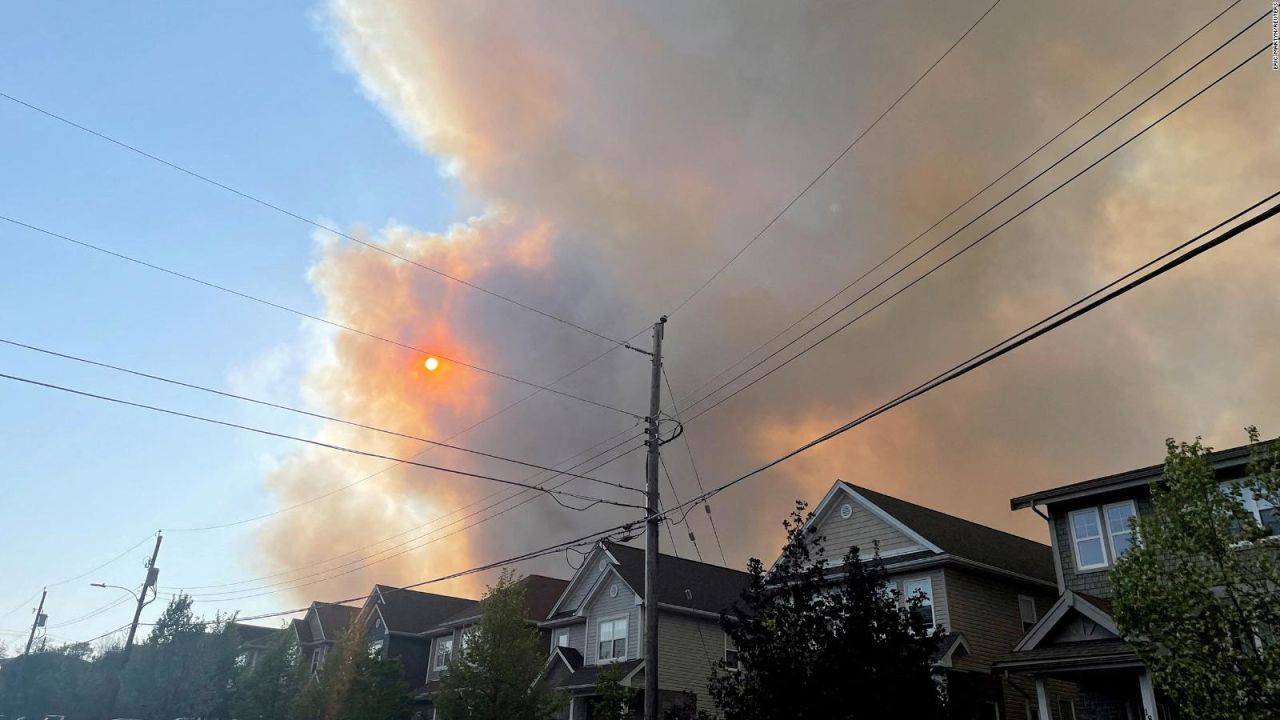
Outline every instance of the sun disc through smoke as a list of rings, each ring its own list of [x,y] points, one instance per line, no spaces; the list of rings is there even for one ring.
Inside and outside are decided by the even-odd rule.
[[[435,371],[439,366],[439,361],[434,357],[428,357],[424,363],[424,367],[429,371]]]

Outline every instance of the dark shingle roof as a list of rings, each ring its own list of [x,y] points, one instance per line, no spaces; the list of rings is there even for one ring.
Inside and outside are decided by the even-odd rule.
[[[962,558],[1052,583],[1056,582],[1051,547],[1040,543],[918,505],[850,483],[843,483],[947,553]]]
[[[1012,653],[998,658],[993,663],[993,670],[1004,668],[1014,669],[1020,666],[1065,667],[1103,663],[1116,663],[1123,664],[1136,663],[1138,659],[1132,647],[1122,640],[1116,639],[1086,641],[1066,643]]]
[[[683,559],[664,554],[660,556],[657,594],[659,603],[715,613],[728,610],[739,598],[750,582],[750,575],[744,572],[716,565]],[[611,542],[605,542],[604,546],[618,562],[617,570],[627,584],[638,593],[644,593],[644,550]]]
[[[266,627],[236,622],[232,622],[227,625],[228,629],[235,633],[241,646],[260,646],[268,644],[278,633],[282,632],[281,628]]]
[[[300,645],[305,645],[314,642],[312,635],[309,622],[305,618],[301,619],[295,619],[291,621],[291,626],[295,634]]]
[[[421,633],[433,629],[445,619],[466,607],[474,605],[474,600],[430,593],[399,589],[389,586],[375,585],[375,590],[383,601],[378,607],[389,631],[412,633]]]
[[[601,671],[610,666],[608,663],[587,665],[580,666],[574,673],[564,673],[563,663],[557,663],[561,666],[557,668],[553,667],[552,672],[548,674],[547,680],[555,687],[566,688],[589,687],[594,686]],[[625,677],[643,663],[643,660],[638,659],[619,662],[617,666]]]
[[[526,619],[537,621],[546,619],[552,608],[570,582],[569,581],[540,575],[529,575],[520,579],[517,584],[522,585],[525,590]],[[469,605],[440,622],[442,626],[459,624],[478,619],[481,612],[480,601],[474,601]]]
[[[330,642],[338,641],[360,609],[351,606],[320,603],[312,603],[318,617],[323,633],[323,639]]]

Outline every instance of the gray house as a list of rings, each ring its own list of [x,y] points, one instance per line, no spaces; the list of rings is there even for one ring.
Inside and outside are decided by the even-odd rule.
[[[994,720],[1009,718],[1012,707],[1020,713],[1032,684],[1003,683],[992,672],[992,661],[1010,652],[1032,625],[1050,608],[1057,596],[1051,547],[842,481],[837,481],[815,509],[811,523],[824,538],[828,558],[838,565],[851,547],[858,547],[861,559],[869,560],[877,553],[892,585],[906,597],[920,591],[928,599],[923,608],[928,623],[943,628],[946,636],[935,661],[935,672],[946,685],[951,699],[973,717]]]
[[[289,632],[285,629],[266,627],[237,622],[229,622],[226,629],[236,635],[238,650],[237,663],[251,671],[255,668],[262,655],[283,632]]]
[[[550,656],[543,681],[568,692],[571,700],[564,717],[574,720],[590,717],[590,705],[596,679],[603,668],[615,664],[623,671],[623,684],[643,691],[645,670],[643,646],[644,590],[644,550],[610,542],[598,543],[551,608],[541,626],[548,631]],[[733,605],[749,582],[748,574],[727,568],[666,555],[659,558],[658,609],[660,616],[658,640],[662,658],[659,668],[660,706],[675,705],[692,695],[702,709],[712,709],[706,686],[713,664],[733,652],[719,623],[720,613]]]
[[[1130,518],[1151,512],[1151,485],[1161,480],[1164,465],[1155,465],[1017,497],[1010,502],[1014,510],[1029,508],[1046,519],[1050,527],[1059,597],[1016,648],[996,663],[998,670],[1034,679],[1037,696],[1026,704],[1028,720],[1142,720],[1167,720],[1174,716],[1165,700],[1154,690],[1148,672],[1129,645],[1123,641],[1112,617],[1109,571],[1132,542]],[[1223,483],[1243,477],[1250,458],[1248,445],[1212,453],[1208,458]],[[1267,502],[1250,498],[1247,507],[1262,524],[1280,534],[1280,514]]]
[[[354,607],[329,603],[313,602],[303,618],[293,620],[290,626],[295,635],[300,651],[300,661],[306,664],[313,675],[318,674],[329,652],[346,631],[360,609]]]
[[[398,658],[402,665],[402,675],[411,688],[421,688],[425,683],[430,662],[432,645],[428,634],[449,617],[475,606],[476,600],[403,589],[382,585],[375,585],[359,615],[362,619],[370,652],[383,659]]]

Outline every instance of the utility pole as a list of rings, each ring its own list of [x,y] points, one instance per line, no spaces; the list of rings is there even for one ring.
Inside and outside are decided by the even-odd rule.
[[[647,512],[646,531],[644,607],[645,613],[645,675],[644,720],[659,720],[658,642],[658,618],[659,614],[657,592],[659,553],[659,468],[660,458],[659,415],[661,408],[662,351],[663,333],[667,317],[663,315],[653,327],[652,373],[650,407],[647,432],[646,499]]]
[[[146,597],[148,588],[152,588],[154,600],[155,587],[158,576],[158,569],[155,564],[163,538],[162,534],[158,533],[151,558],[146,565],[147,571],[144,583],[138,596],[136,607],[123,652],[121,669],[129,659],[141,613],[144,607],[148,604]]]
[[[41,597],[31,629],[29,636],[23,655],[24,657],[29,654],[37,628],[45,625],[45,616],[42,611],[47,594],[47,588],[42,589]]]

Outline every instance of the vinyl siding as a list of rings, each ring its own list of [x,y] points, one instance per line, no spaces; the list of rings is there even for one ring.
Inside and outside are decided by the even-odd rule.
[[[879,517],[846,494],[835,495],[816,524],[819,534],[825,537],[826,554],[834,563],[842,559],[851,546],[858,546],[862,557],[871,557],[877,542],[882,555],[914,549],[923,549],[917,542]],[[851,504],[852,512],[848,519],[840,518],[840,506]]]
[[[431,649],[431,644],[427,639],[405,636],[393,635],[388,637],[386,657],[398,659],[401,664],[402,676],[411,690],[416,689],[425,684],[425,679],[429,662],[429,653]]]
[[[641,657],[640,637],[641,616],[636,596],[615,572],[609,569],[609,576],[604,579],[593,596],[588,599],[585,610],[587,621],[586,625],[584,662],[589,663],[598,663],[598,623],[602,620],[625,616],[628,621],[627,659]],[[617,584],[618,592],[616,597],[610,597],[610,587]]]
[[[902,592],[906,581],[927,577],[931,580],[932,587],[932,598],[934,609],[934,623],[950,630],[951,624],[949,602],[946,578],[941,568],[928,571],[907,572],[890,576],[889,580],[895,589]]]
[[[551,628],[547,642],[548,652],[555,649],[552,644],[556,635],[563,630],[568,630],[570,647],[576,649],[586,657],[585,651],[586,645],[585,639],[586,635],[586,622],[565,627]]]
[[[323,640],[332,643],[338,638],[332,638],[324,637],[317,613],[313,611],[309,612],[307,620],[310,626],[312,637],[314,641],[320,641],[323,637]]]
[[[678,613],[663,612],[660,618],[658,635],[661,656],[659,666],[659,686],[664,691],[690,692],[697,695],[699,708],[711,712],[715,709],[706,688],[713,664],[723,658],[725,634],[717,621],[701,619]]]
[[[603,552],[597,552],[591,562],[589,566],[583,568],[575,575],[574,584],[559,606],[560,611],[566,611],[571,612],[577,609],[586,600],[586,596],[594,585],[595,580],[609,565],[608,555]]]
[[[1055,506],[1051,509],[1055,534],[1062,568],[1065,588],[1073,591],[1104,598],[1112,596],[1109,575],[1111,566],[1091,570],[1077,571],[1074,549],[1071,538],[1069,516],[1072,511],[1087,508],[1100,508],[1104,505],[1129,499],[1134,500],[1139,515],[1149,514],[1152,510],[1151,501],[1145,490],[1140,490],[1141,495],[1111,496],[1101,499],[1093,499],[1086,503],[1078,503],[1062,506]]]

